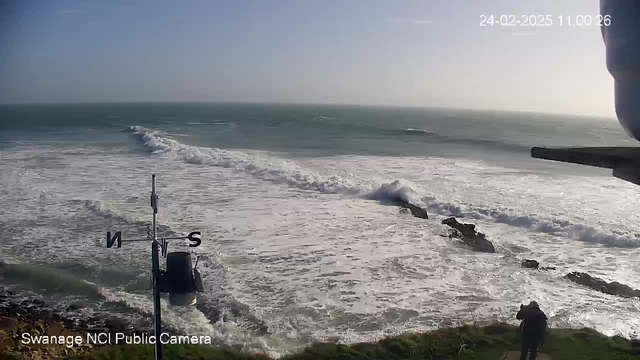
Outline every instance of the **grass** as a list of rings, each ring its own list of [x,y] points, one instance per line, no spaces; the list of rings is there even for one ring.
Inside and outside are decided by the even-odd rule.
[[[382,339],[376,343],[360,343],[349,345],[326,343],[317,343],[309,346],[297,353],[285,356],[281,360],[370,360],[377,359],[394,360],[422,359],[437,360],[451,359],[470,360],[498,360],[505,351],[519,349],[520,341],[519,328],[501,322],[481,327],[470,326],[442,329],[425,333],[411,333]],[[640,360],[640,341],[633,341],[620,337],[607,337],[591,329],[551,329],[543,350],[556,360]],[[268,360],[272,358],[262,354],[246,354],[230,348],[217,348],[195,345],[164,345],[165,359],[212,360]],[[153,359],[154,350],[152,345],[131,345],[127,346],[114,346],[72,358],[78,360],[96,360]]]

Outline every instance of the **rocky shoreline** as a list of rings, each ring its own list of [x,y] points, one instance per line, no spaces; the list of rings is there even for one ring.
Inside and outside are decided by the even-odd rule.
[[[640,298],[640,290],[634,289],[627,285],[615,281],[611,282],[607,282],[601,279],[585,273],[577,272],[571,272],[563,277],[574,282],[591,288],[606,294],[629,298]]]
[[[634,289],[627,285],[615,281],[609,282],[582,272],[571,272],[562,277],[573,282],[607,294],[627,298],[640,298],[640,290]],[[485,234],[476,231],[475,225],[458,222],[455,217],[450,217],[442,221],[442,224],[449,226],[453,229],[447,237],[459,239],[466,245],[475,251],[491,253],[497,252],[492,242],[486,239]],[[405,200],[398,198],[394,200],[393,204],[399,206],[403,209],[409,209],[414,217],[428,219],[426,210],[418,206],[409,203]],[[521,267],[529,269],[540,270],[556,270],[555,266],[541,267],[538,261],[531,259],[524,259],[521,263]]]
[[[74,315],[74,311],[82,309],[80,305],[70,305],[67,312],[56,310],[43,300],[36,297],[27,297],[17,300],[16,293],[0,287],[0,357],[14,355],[22,359],[47,359],[60,358],[92,352],[95,347],[106,346],[86,343],[67,347],[63,344],[23,344],[25,333],[32,337],[38,336],[55,337],[74,337],[79,336],[84,339],[90,334],[104,333],[109,334],[121,333],[126,335],[141,334],[152,334],[152,326],[140,327],[139,323],[135,326],[122,319],[113,316],[99,315],[84,317]]]
[[[496,253],[493,243],[486,239],[485,234],[475,231],[475,225],[471,224],[459,223],[453,216],[442,221],[442,224],[446,225],[454,229],[449,236],[451,238],[456,238],[461,239],[464,243],[475,251],[491,253]]]

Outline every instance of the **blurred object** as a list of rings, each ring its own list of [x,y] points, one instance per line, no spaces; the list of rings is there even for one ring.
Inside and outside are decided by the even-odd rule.
[[[615,106],[618,119],[623,128],[634,138],[640,142],[640,22],[640,5],[640,1],[600,0],[600,11],[602,16],[610,16],[611,21],[608,26],[601,26],[602,35],[606,48],[606,61],[607,67],[614,79]]]
[[[640,185],[640,148],[636,147],[597,147],[575,148],[549,148],[533,147],[531,151],[531,156],[537,158],[579,164],[613,169],[612,173],[615,177]]]

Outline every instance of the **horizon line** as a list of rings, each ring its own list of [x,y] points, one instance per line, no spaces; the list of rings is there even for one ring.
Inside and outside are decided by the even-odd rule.
[[[90,101],[66,102],[31,102],[9,103],[0,103],[0,107],[15,106],[30,106],[65,105],[89,105],[144,104],[222,104],[245,105],[275,105],[320,106],[370,107],[387,108],[422,109],[447,110],[514,113],[551,115],[558,116],[577,116],[590,118],[611,119],[618,121],[615,116],[611,116],[577,113],[567,113],[524,110],[495,109],[483,108],[471,108],[440,106],[414,105],[366,104],[330,103],[287,102],[269,101],[252,102],[248,101],[206,101],[202,100],[184,101],[148,101],[106,101],[102,102]]]

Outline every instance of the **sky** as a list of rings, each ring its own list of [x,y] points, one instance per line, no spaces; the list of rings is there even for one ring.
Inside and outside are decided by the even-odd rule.
[[[320,0],[228,0],[173,0],[82,1],[0,0],[0,103],[144,102],[151,101],[258,102],[384,105],[526,111],[615,117],[613,98],[613,81],[606,68],[604,47],[599,26],[561,26],[558,16],[598,16],[598,0],[547,0],[525,1],[501,0]],[[535,27],[511,26],[480,26],[481,16],[513,15],[517,21],[524,15],[551,15],[552,25]]]

